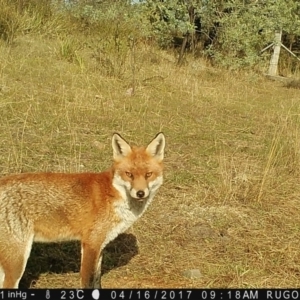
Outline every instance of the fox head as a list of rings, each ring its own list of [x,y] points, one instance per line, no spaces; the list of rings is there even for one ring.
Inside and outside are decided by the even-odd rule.
[[[163,133],[158,133],[154,139],[149,143],[147,147],[142,147],[130,146],[119,134],[115,133],[112,138],[112,143],[114,163],[113,169],[114,171],[114,186],[122,193],[127,194],[123,196],[139,200],[143,200],[154,196],[155,193],[161,185],[163,181],[163,174],[162,176],[163,166],[162,162],[164,157],[165,138]]]

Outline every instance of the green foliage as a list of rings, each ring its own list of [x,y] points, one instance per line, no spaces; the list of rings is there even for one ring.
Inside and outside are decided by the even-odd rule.
[[[237,8],[230,8],[230,13],[223,13],[218,20],[217,40],[205,52],[214,58],[214,62],[220,65],[231,68],[238,68],[252,66],[260,62],[263,57],[259,55],[262,48],[267,41],[271,42],[274,32],[264,29],[264,22],[258,18],[256,18],[260,9],[254,6],[250,10],[248,6],[237,6]]]
[[[260,0],[256,1],[246,0],[214,0],[210,1],[204,0],[167,0],[162,2],[158,0],[148,0],[143,6],[151,23],[153,32],[158,41],[161,46],[169,46],[172,42],[173,38],[194,33],[195,29],[195,25],[191,19],[189,13],[189,9],[193,8],[195,16],[200,19],[201,25],[200,43],[206,46],[201,48],[203,54],[211,58],[215,64],[231,68],[252,67],[265,59],[265,55],[260,56],[260,51],[267,45],[273,41],[274,33],[277,29],[282,29],[287,33],[300,36],[300,5],[299,1],[293,0]]]
[[[261,50],[273,42],[274,32],[279,29],[283,29],[284,35],[293,35],[297,40],[300,35],[300,2],[295,0],[203,0],[147,0],[134,5],[128,0],[78,1],[75,5],[65,6],[61,0],[0,0],[0,38],[10,45],[18,35],[36,32],[52,36],[61,35],[62,39],[60,54],[62,58],[75,62],[83,66],[77,47],[77,43],[64,38],[72,31],[93,35],[94,42],[91,46],[94,57],[99,63],[99,69],[108,75],[119,76],[123,74],[126,63],[130,58],[132,41],[155,41],[161,48],[167,48],[174,45],[174,40],[181,41],[186,37],[191,38],[187,44],[197,55],[208,57],[216,65],[222,66],[233,69],[244,68],[252,68],[257,65],[264,65],[269,58],[271,50],[261,55]],[[197,30],[197,43],[193,40]],[[200,23],[196,27],[195,20]],[[180,56],[184,52],[182,46]]]
[[[277,30],[282,29],[286,32],[296,34],[300,34],[299,12],[299,4],[294,1],[255,1],[257,2],[235,0],[223,6],[222,11],[217,20],[219,26],[218,31],[217,42],[209,49],[209,53],[213,56],[216,62],[221,65],[232,68],[248,67],[252,67],[264,59],[264,55],[260,57],[260,51],[265,46],[273,41],[274,33]]]
[[[151,1],[147,1],[143,6],[143,11],[145,16],[148,16],[152,29],[153,34],[157,40],[160,46],[167,47],[171,45],[174,37],[181,37],[187,33],[194,32],[194,26],[190,23],[189,18],[188,11],[188,7],[185,1],[171,0],[165,1],[163,2],[159,0],[155,0]]]
[[[120,35],[135,36],[136,38],[141,37],[146,35],[148,30],[147,27],[147,23],[143,24],[140,13],[139,7],[133,6],[126,2],[128,1],[116,1],[112,2],[106,1],[96,4],[87,4],[75,6],[69,11],[71,15],[76,18],[77,22],[81,22],[83,26],[84,26],[90,30],[99,31],[99,35],[106,35],[114,32],[116,26],[119,26]]]

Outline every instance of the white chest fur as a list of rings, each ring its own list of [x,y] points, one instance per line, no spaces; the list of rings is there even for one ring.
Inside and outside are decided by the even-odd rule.
[[[144,212],[150,203],[152,201],[153,197],[140,201],[133,199],[123,199],[115,203],[114,211],[119,221],[114,223],[113,227],[108,233],[106,237],[105,241],[102,246],[102,249],[111,241],[117,237],[120,234],[126,231]]]
[[[119,200],[114,204],[114,213],[116,214],[118,221],[113,224],[112,229],[108,233],[104,242],[101,250],[111,241],[117,237],[120,234],[126,231],[145,211],[149,205],[152,201],[158,189],[161,185],[163,180],[161,175],[149,185],[149,195],[146,199],[142,199],[138,200],[131,197],[129,192],[130,188],[130,183],[123,181],[121,177],[115,174],[113,181],[113,185],[119,192],[121,196]]]

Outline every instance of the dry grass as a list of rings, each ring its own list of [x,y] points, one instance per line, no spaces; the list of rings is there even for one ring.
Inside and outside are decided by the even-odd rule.
[[[108,288],[129,287],[299,287],[300,259],[299,251],[300,231],[299,197],[300,193],[299,170],[300,159],[299,106],[299,90],[289,89],[254,74],[242,74],[223,72],[206,67],[204,62],[191,60],[183,67],[177,69],[174,56],[141,44],[136,45],[134,64],[130,53],[125,53],[121,63],[114,61],[114,66],[122,66],[122,71],[115,76],[107,76],[104,61],[95,58],[95,50],[85,47],[81,37],[65,38],[61,36],[48,38],[36,34],[18,37],[11,46],[0,45],[0,169],[2,174],[32,171],[63,171],[68,172],[97,171],[110,167],[112,155],[110,135],[117,130],[129,140],[140,144],[145,143],[158,131],[164,131],[167,139],[165,182],[149,211],[134,225],[130,232],[120,237],[107,248],[104,263],[103,286]],[[38,245],[34,248],[23,279],[23,286],[40,287],[79,287],[79,248],[77,243],[70,244]],[[188,269],[199,269],[203,277],[196,280],[184,278],[182,272]],[[134,95],[130,96],[126,91],[134,86]]]

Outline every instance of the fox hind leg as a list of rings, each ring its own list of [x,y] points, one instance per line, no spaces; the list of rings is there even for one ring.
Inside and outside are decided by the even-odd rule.
[[[0,263],[2,267],[0,270],[0,285],[1,283],[1,279],[3,280],[3,284],[2,288],[18,288],[19,282],[24,272],[26,265],[27,261],[29,257],[33,241],[33,234],[31,237],[22,243],[15,243],[6,248],[8,253],[4,253],[4,257],[9,258]]]
[[[0,289],[4,288],[3,287],[4,279],[5,275],[4,270],[0,264]]]

